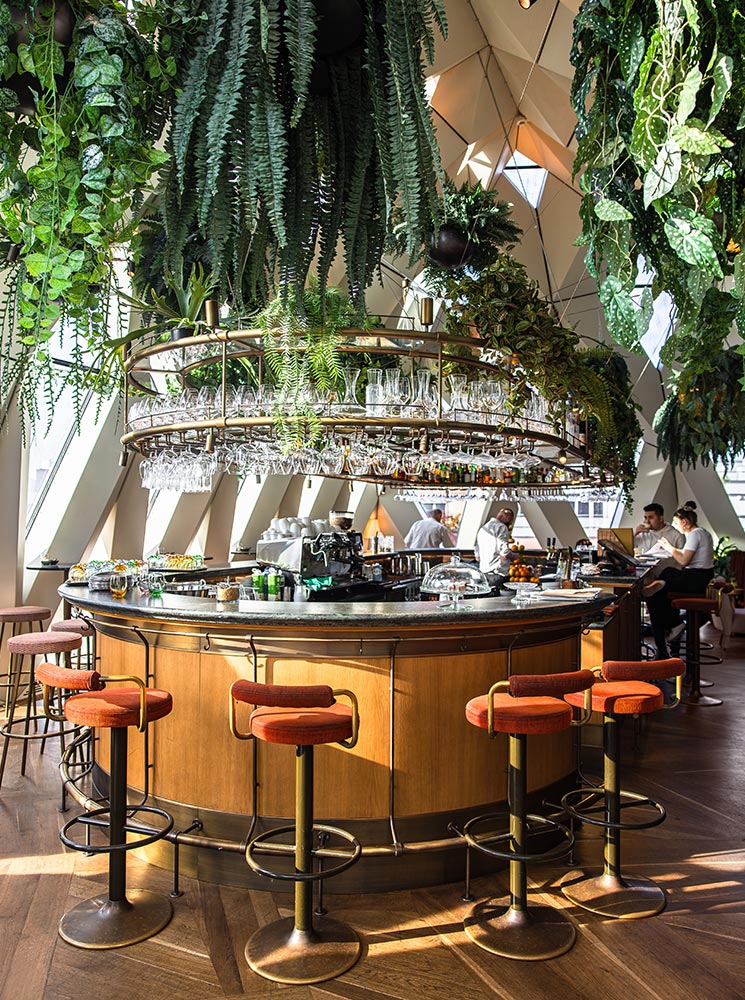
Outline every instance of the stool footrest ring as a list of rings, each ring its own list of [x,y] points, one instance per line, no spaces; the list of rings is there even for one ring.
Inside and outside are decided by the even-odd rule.
[[[491,856],[508,861],[532,862],[554,860],[562,857],[569,853],[574,843],[574,836],[568,827],[544,816],[533,814],[526,815],[528,826],[527,832],[529,836],[551,832],[559,832],[563,838],[562,842],[547,851],[521,854],[513,850],[503,850],[490,846],[495,843],[508,842],[512,845],[513,839],[511,833],[507,832],[479,837],[471,831],[475,825],[499,818],[503,818],[503,813],[491,813],[474,817],[464,825],[463,836],[469,846]]]
[[[652,828],[662,823],[666,817],[666,810],[661,804],[644,795],[628,791],[620,791],[619,810],[634,807],[649,807],[658,813],[651,820],[631,822],[613,822],[604,818],[597,818],[592,815],[593,811],[605,811],[605,803],[583,807],[582,800],[589,797],[596,800],[598,792],[604,795],[604,787],[589,789],[581,788],[570,791],[562,797],[561,805],[570,816],[583,822],[606,829],[623,830],[638,830]]]
[[[141,838],[130,843],[98,845],[83,844],[70,838],[67,833],[72,827],[78,824],[85,825],[87,821],[91,821],[98,817],[109,815],[110,807],[105,807],[88,811],[77,816],[65,823],[60,832],[60,840],[69,848],[91,854],[108,853],[119,851],[127,851],[150,845],[165,837],[173,829],[174,821],[172,816],[164,810],[153,806],[141,805],[127,809],[128,821],[138,813],[143,812],[159,816],[165,820],[165,826],[159,830],[153,832],[151,828],[140,828],[127,822],[124,830]],[[100,824],[104,826],[109,824]]]
[[[263,868],[254,857],[254,852],[262,845],[277,837],[296,830],[296,825],[291,825],[275,828],[258,835],[247,845],[245,854],[248,865],[257,874],[280,880],[296,882],[308,882],[319,881],[336,875],[348,869],[360,859],[362,848],[358,840],[347,831],[330,825],[314,824],[312,828],[313,834],[322,833],[334,835],[347,842],[352,848],[352,853],[346,856],[344,860],[330,868],[308,873],[295,872],[291,873],[280,873]],[[326,849],[320,850],[314,849],[310,852],[313,858],[320,856],[331,856]],[[286,845],[294,850],[295,845]]]
[[[0,736],[9,739],[15,739],[27,741],[45,739],[50,739],[64,735],[71,735],[76,731],[77,727],[72,727],[65,729],[56,729],[45,732],[23,733],[17,733],[12,731],[12,727],[34,723],[43,722],[48,723],[49,719],[44,713],[31,715],[27,719],[24,715],[16,718],[11,722],[5,722],[0,728]]]

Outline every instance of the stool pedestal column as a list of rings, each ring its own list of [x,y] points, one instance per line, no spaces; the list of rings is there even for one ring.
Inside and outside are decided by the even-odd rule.
[[[111,750],[109,804],[109,896],[99,896],[83,901],[65,914],[59,923],[59,935],[68,943],[84,949],[106,949],[134,944],[152,936],[168,924],[173,914],[171,903],[167,898],[147,890],[132,890],[127,896],[126,885],[126,855],[122,847],[126,842],[127,800],[127,759],[128,729],[124,727],[110,729]]]
[[[494,898],[476,904],[464,921],[465,931],[471,940],[486,951],[505,957],[524,960],[544,960],[563,954],[572,947],[576,936],[575,927],[561,911],[547,906],[528,906],[526,862],[528,843],[526,735],[522,734],[509,734],[509,776],[510,838],[510,893],[509,897]]]
[[[563,894],[570,900],[588,910],[609,917],[627,919],[640,918],[655,915],[664,909],[666,902],[664,891],[652,880],[642,877],[630,877],[622,874],[621,859],[621,832],[625,825],[621,822],[620,741],[621,720],[613,715],[605,715],[603,723],[604,773],[604,828],[603,873],[596,876],[585,870],[575,870],[564,877],[561,885]],[[628,804],[633,805],[637,799],[640,805],[647,800],[629,793],[624,793],[631,800]],[[577,813],[574,818],[586,818]]]
[[[281,919],[255,932],[245,946],[245,956],[249,966],[254,972],[272,981],[291,984],[306,984],[325,981],[341,975],[356,963],[361,953],[361,943],[356,933],[349,925],[324,916],[319,927],[314,927],[312,909],[313,879],[312,843],[313,831],[313,746],[298,746],[296,750],[295,827],[295,870],[294,917]]]
[[[704,707],[724,704],[721,699],[702,694],[701,689],[700,668],[701,664],[700,641],[700,630],[701,624],[698,613],[693,610],[688,610],[686,622],[686,657],[687,669],[686,676],[690,683],[690,692],[680,700],[682,704]]]

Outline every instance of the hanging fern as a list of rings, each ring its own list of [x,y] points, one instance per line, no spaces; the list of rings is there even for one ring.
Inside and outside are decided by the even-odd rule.
[[[442,171],[424,86],[423,54],[432,59],[436,35],[447,30],[440,0],[387,0],[383,6],[364,4],[359,40],[344,51],[320,56],[316,41],[321,31],[333,36],[334,24],[324,25],[323,7],[312,0],[210,0],[202,31],[191,47],[184,47],[176,78],[183,83],[167,142],[174,159],[160,204],[168,237],[167,258],[172,261],[183,253],[186,236],[195,229],[210,251],[210,268],[219,277],[222,295],[231,297],[238,311],[252,307],[272,273],[285,295],[291,287],[298,302],[310,268],[314,265],[323,290],[341,238],[351,292],[358,307],[379,263],[391,224],[391,208],[400,200],[407,247],[420,246],[440,208],[435,187]]]

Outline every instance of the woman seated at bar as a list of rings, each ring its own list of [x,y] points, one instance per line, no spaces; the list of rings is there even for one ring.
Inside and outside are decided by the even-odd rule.
[[[686,505],[676,510],[672,520],[673,526],[685,535],[685,545],[678,549],[666,538],[660,538],[659,543],[681,568],[667,567],[661,574],[659,580],[655,581],[646,588],[648,606],[658,657],[665,659],[668,655],[667,643],[677,639],[684,627],[678,610],[672,607],[669,594],[705,594],[707,586],[713,575],[713,540],[711,534],[697,524],[696,504],[691,500]]]

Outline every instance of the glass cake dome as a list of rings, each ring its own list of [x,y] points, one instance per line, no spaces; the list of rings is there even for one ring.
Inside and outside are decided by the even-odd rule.
[[[424,577],[420,588],[421,592],[448,596],[452,600],[443,602],[443,606],[447,607],[452,603],[457,608],[463,597],[485,596],[489,594],[492,588],[486,576],[477,566],[462,563],[459,556],[453,555],[450,562],[439,564],[428,571]]]

